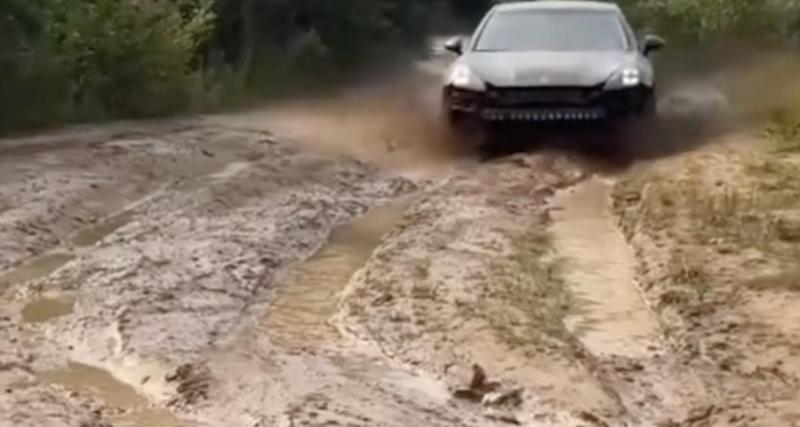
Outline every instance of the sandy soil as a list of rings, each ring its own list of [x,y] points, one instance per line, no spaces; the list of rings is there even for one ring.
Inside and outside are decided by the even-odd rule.
[[[704,389],[705,425],[799,426],[800,337],[794,312],[800,307],[794,267],[799,259],[794,232],[797,228],[797,187],[793,184],[796,155],[771,152],[764,139],[753,135],[730,135],[718,145],[680,156],[631,173],[615,190],[615,209],[620,216],[621,226],[637,254],[643,293],[661,320],[665,334],[681,364],[692,370]]]

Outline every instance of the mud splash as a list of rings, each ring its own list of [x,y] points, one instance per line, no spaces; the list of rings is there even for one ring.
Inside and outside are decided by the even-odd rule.
[[[261,326],[276,343],[291,347],[300,346],[322,341],[335,334],[335,329],[326,322],[337,312],[340,294],[356,271],[367,261],[385,233],[400,221],[408,205],[407,201],[373,209],[361,218],[350,224],[334,230],[331,234],[327,243],[310,258],[293,269],[289,274],[277,299]]]
[[[75,299],[67,296],[50,296],[37,299],[25,305],[21,313],[24,322],[29,323],[43,323],[61,317],[66,316],[72,313],[74,308]]]
[[[48,276],[75,258],[73,254],[59,253],[51,253],[36,258],[0,276],[0,290],[20,284]]]
[[[611,210],[611,191],[614,184],[595,177],[571,189],[557,194],[553,199],[555,224],[552,229],[556,247],[566,264],[566,278],[577,301],[577,308],[565,320],[567,328],[580,339],[589,350],[598,355],[638,356],[647,354],[648,348],[658,339],[658,323],[642,298],[635,281],[636,258],[634,253],[615,224]]]
[[[39,374],[40,379],[46,382],[63,387],[68,390],[93,394],[104,401],[108,406],[116,409],[117,413],[110,415],[116,427],[182,427],[186,426],[167,410],[151,408],[147,399],[138,394],[134,388],[116,379],[107,371],[79,363],[71,362],[67,367]]]

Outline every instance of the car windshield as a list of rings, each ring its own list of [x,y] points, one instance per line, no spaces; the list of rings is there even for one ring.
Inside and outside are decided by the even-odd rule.
[[[621,19],[616,12],[599,11],[534,10],[532,11],[518,11],[496,12],[488,21],[481,33],[475,49],[479,51],[614,51],[627,49],[627,43]]]

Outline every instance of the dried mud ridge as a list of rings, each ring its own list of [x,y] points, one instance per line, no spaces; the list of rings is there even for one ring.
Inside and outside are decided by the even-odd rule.
[[[728,318],[725,293],[707,293],[700,301],[666,288],[660,271],[664,245],[652,242],[652,230],[642,226],[644,192],[631,190],[628,179],[588,176],[578,161],[553,153],[519,154],[481,164],[465,162],[446,175],[427,180],[342,157],[274,137],[267,131],[241,129],[218,119],[169,125],[86,131],[0,145],[0,401],[1,425],[178,427],[207,426],[576,426],[792,426],[798,387],[795,373],[785,365],[745,365],[734,362],[756,338],[744,320]],[[762,343],[759,349],[780,356]]]

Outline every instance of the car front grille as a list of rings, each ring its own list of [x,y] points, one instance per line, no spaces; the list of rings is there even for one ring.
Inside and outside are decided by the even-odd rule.
[[[524,106],[547,105],[587,105],[593,101],[603,93],[593,88],[553,87],[555,88],[541,88],[495,89],[490,91],[489,95],[495,105],[502,106]]]

